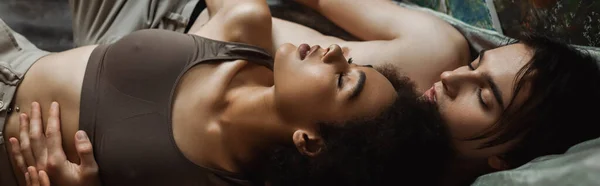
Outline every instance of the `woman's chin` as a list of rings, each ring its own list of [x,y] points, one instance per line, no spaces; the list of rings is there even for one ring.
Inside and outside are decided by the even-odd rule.
[[[294,45],[290,43],[286,43],[279,46],[276,51],[275,56],[280,56],[278,55],[284,54],[288,55],[292,53],[296,50],[297,47]]]
[[[277,69],[281,69],[282,66],[286,66],[282,64],[291,61],[292,59],[299,58],[297,54],[296,49],[297,47],[290,43],[286,43],[286,44],[281,45],[276,51],[274,58],[274,64],[273,71],[277,71]]]

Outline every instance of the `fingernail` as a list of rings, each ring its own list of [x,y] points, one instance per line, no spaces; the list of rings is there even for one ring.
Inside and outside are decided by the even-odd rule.
[[[9,140],[9,141],[11,144],[12,145],[17,145],[18,140],[14,137],[11,137]]]
[[[85,140],[86,138],[85,132],[81,131],[78,131],[76,137],[77,135],[77,139],[80,140]]]

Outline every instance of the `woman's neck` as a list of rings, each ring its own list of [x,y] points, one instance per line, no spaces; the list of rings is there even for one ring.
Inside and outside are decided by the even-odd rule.
[[[290,125],[285,124],[279,115],[275,106],[273,92],[274,87],[249,86],[245,86],[230,90],[226,97],[228,104],[227,108],[221,114],[219,123],[221,124],[223,139],[228,140],[229,151],[234,159],[234,163],[238,165],[239,171],[250,170],[260,170],[262,165],[265,161],[273,147],[279,145],[292,145],[292,135],[293,131]]]
[[[175,140],[178,146],[188,159],[199,165],[231,172],[245,173],[260,164],[259,157],[263,157],[275,144],[291,143],[291,134],[285,135],[288,131],[288,125],[282,125],[274,105],[273,96],[273,75],[271,70],[260,66],[254,65],[242,60],[232,61],[214,67],[196,68],[191,69],[181,78],[179,88],[176,92],[173,107],[173,130]],[[284,138],[289,135],[289,139]]]

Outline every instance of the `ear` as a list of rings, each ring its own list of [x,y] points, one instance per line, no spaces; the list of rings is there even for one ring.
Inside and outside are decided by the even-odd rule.
[[[505,170],[509,169],[509,167],[505,160],[500,156],[493,156],[488,158],[488,165],[492,168],[496,170]]]
[[[295,145],[300,153],[310,157],[313,157],[317,155],[323,150],[324,146],[324,144],[322,138],[315,133],[315,132],[303,130],[296,130],[293,134],[293,141]]]

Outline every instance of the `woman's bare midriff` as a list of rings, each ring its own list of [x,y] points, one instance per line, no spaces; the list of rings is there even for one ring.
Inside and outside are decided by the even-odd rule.
[[[89,57],[95,46],[89,46],[49,55],[42,58],[35,63],[26,74],[16,93],[14,105],[19,107],[19,112],[14,111],[10,114],[5,127],[7,141],[11,137],[19,137],[19,113],[29,114],[32,102],[39,102],[41,106],[42,116],[44,120],[48,117],[48,112],[51,102],[55,101],[60,104],[60,113],[63,148],[69,160],[75,163],[79,162],[74,143],[74,136],[79,128],[80,101],[82,84]],[[207,141],[203,138],[195,139],[199,137],[207,137],[207,134],[198,135],[198,131],[202,133],[206,130],[188,130],[192,128],[204,127],[196,123],[190,128],[190,123],[182,119],[187,117],[204,118],[214,118],[207,114],[218,112],[214,110],[214,105],[223,105],[221,96],[232,89],[239,88],[241,80],[254,86],[258,83],[246,77],[255,77],[259,74],[270,78],[268,69],[258,65],[249,64],[243,60],[237,60],[216,65],[197,66],[187,71],[181,80],[175,95],[173,122],[174,137],[178,147],[190,160],[198,164],[205,159],[210,159],[215,157],[204,155],[207,153],[197,153],[199,145],[197,141]],[[201,95],[214,95],[215,99],[199,100],[197,88],[198,83],[212,89],[198,88],[205,91]],[[20,183],[24,185],[24,175],[16,167],[13,161],[13,170]],[[213,147],[220,146],[209,142],[210,151],[199,150],[213,154],[223,153]],[[206,105],[193,110],[187,109],[192,102],[193,106]],[[190,121],[198,121],[196,118]],[[219,89],[213,87],[224,87]]]
[[[74,49],[59,53],[54,53],[39,59],[27,72],[18,88],[13,101],[13,111],[8,116],[5,127],[5,137],[7,142],[10,137],[18,137],[20,124],[19,119],[19,114],[22,113],[30,114],[31,103],[35,101],[41,104],[44,127],[46,124],[46,120],[48,116],[48,112],[51,102],[56,101],[60,104],[61,128],[63,140],[63,147],[69,160],[75,162],[79,161],[75,150],[74,141],[74,135],[79,127],[79,116],[81,89],[87,63],[90,55],[96,46],[94,45]],[[15,166],[13,161],[13,168],[20,183],[23,184],[24,176]],[[7,148],[10,149],[10,144],[7,144]]]

